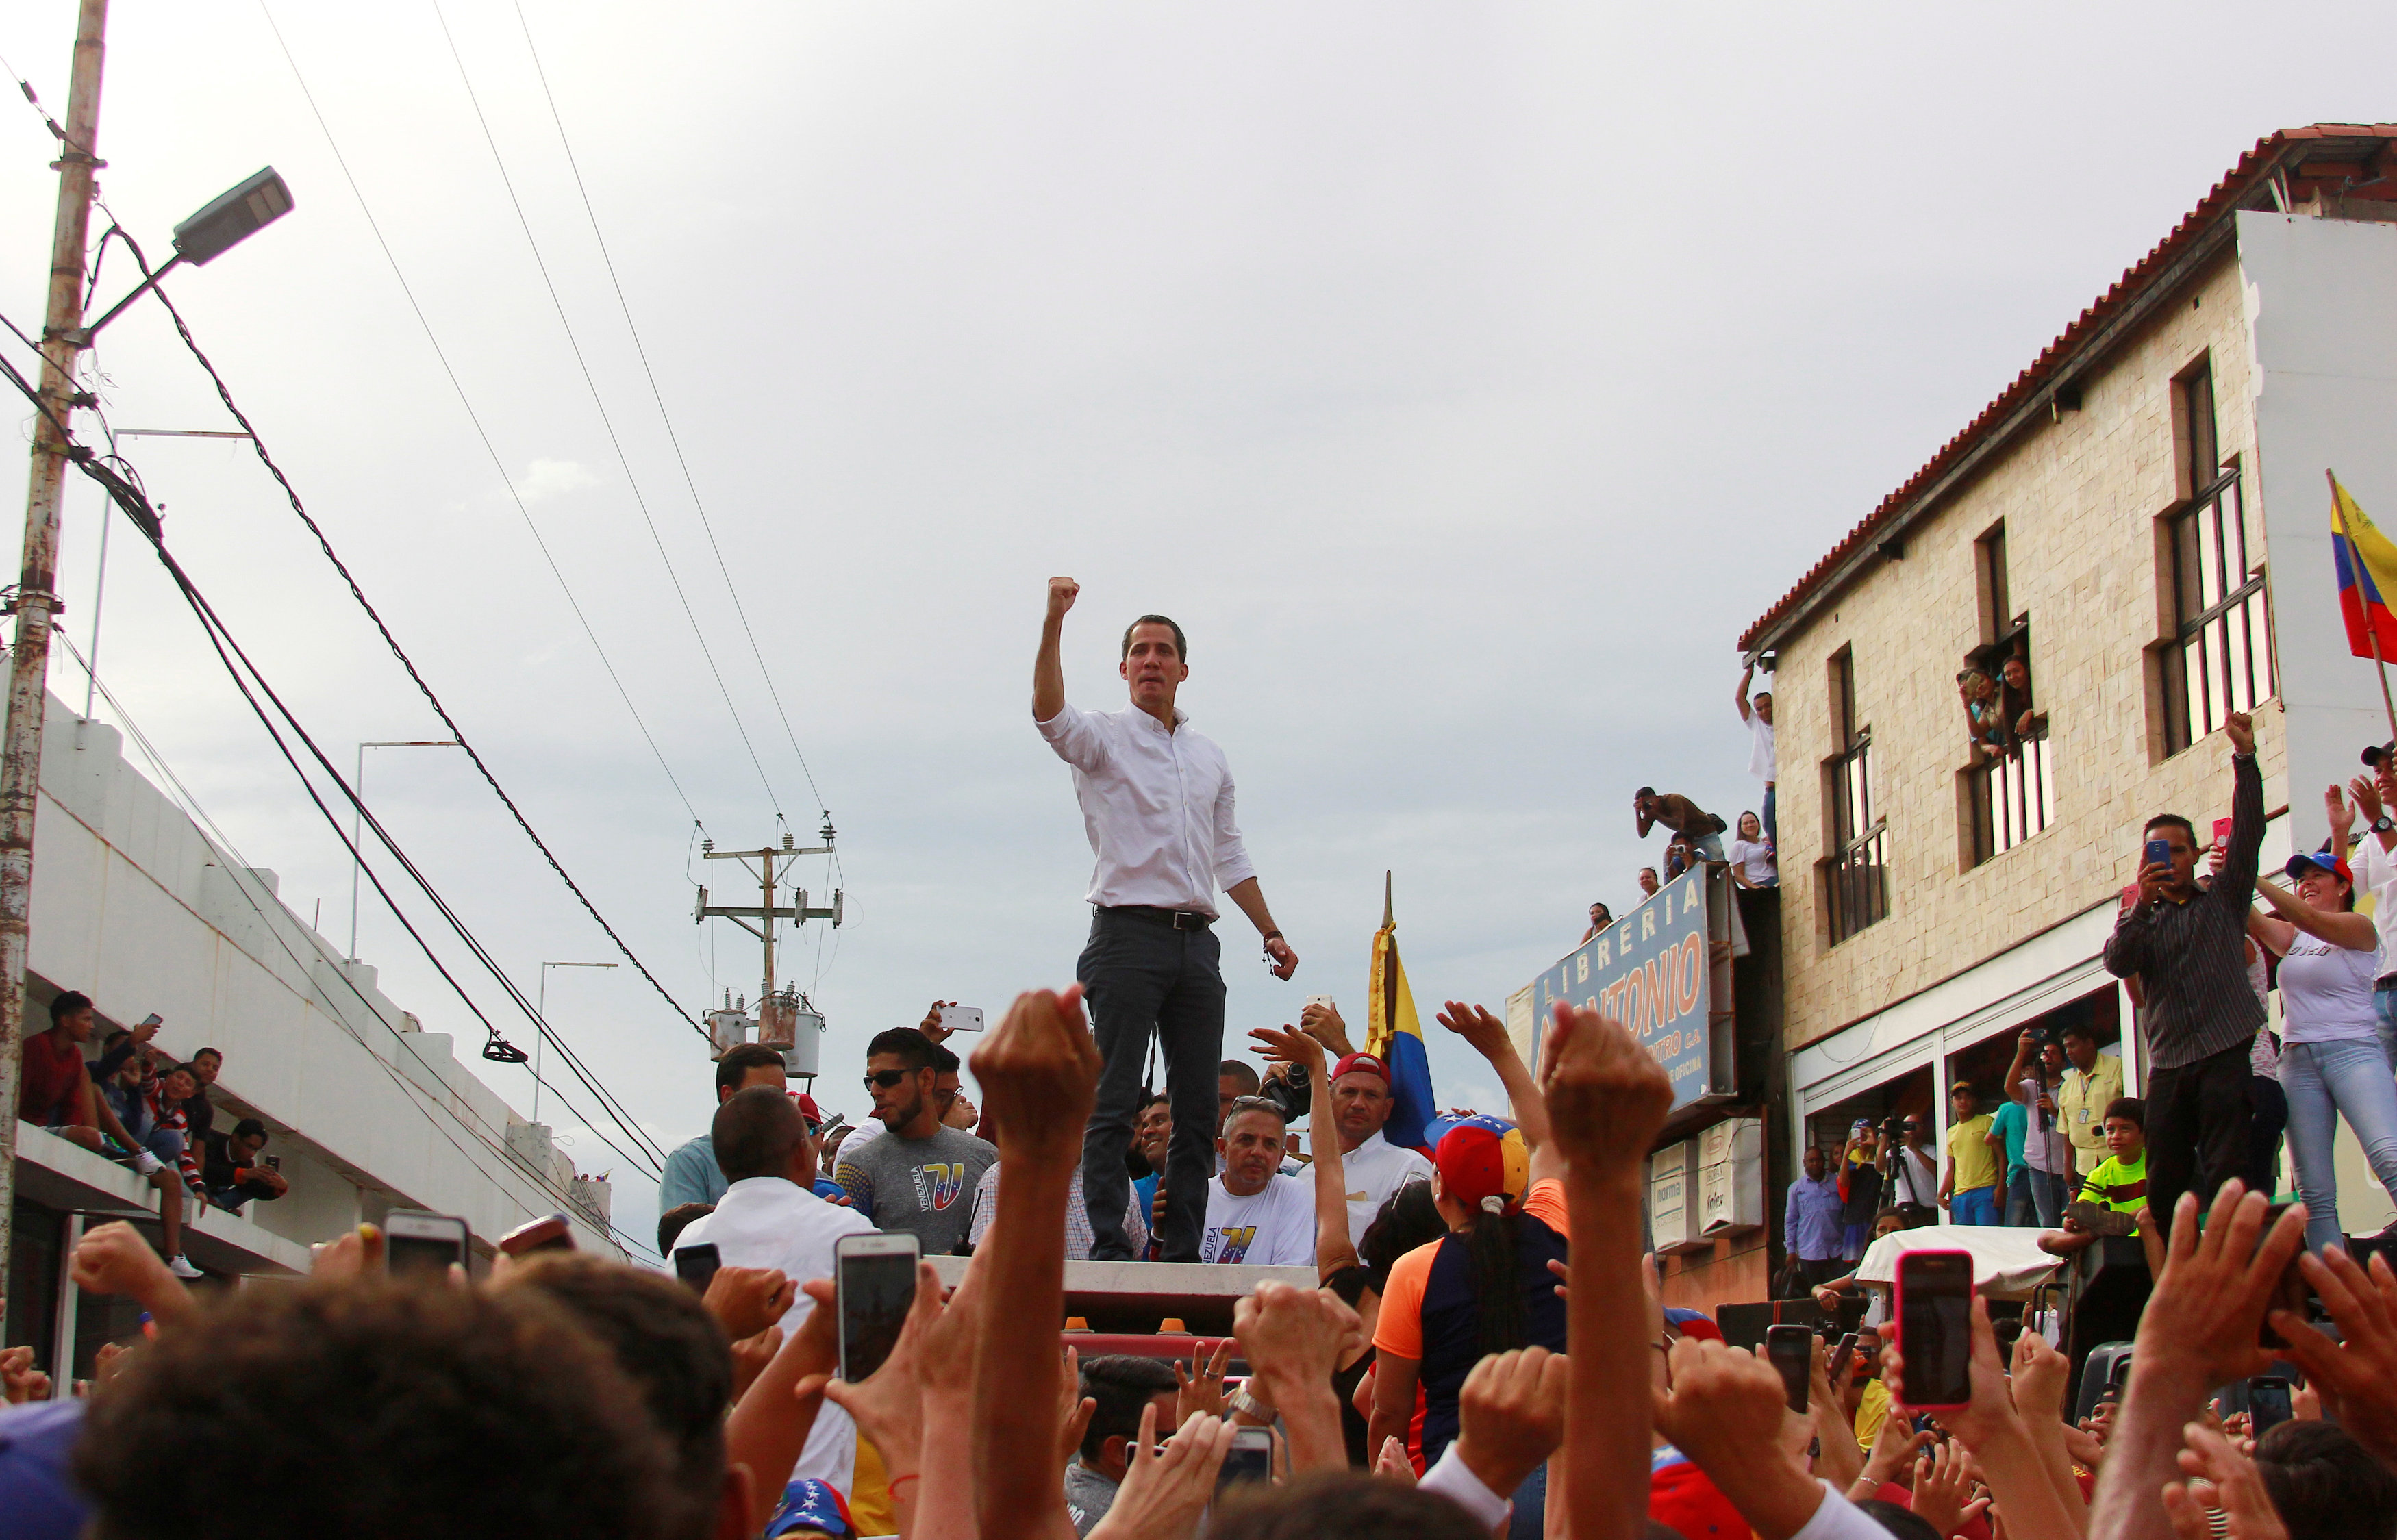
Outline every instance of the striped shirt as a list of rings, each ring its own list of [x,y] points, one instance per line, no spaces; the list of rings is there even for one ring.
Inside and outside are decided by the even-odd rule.
[[[2267,1017],[2246,977],[2243,945],[2246,917],[2252,905],[2265,818],[2260,773],[2254,755],[2233,755],[2232,823],[2224,866],[2211,887],[2180,904],[2163,899],[2124,911],[2103,949],[2104,965],[2113,976],[2140,979],[2145,1004],[2138,1016],[2151,1068],[2183,1067],[2232,1049],[2246,1051]]]

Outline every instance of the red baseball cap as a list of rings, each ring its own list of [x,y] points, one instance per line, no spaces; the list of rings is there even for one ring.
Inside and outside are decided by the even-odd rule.
[[[1514,1212],[1520,1207],[1529,1186],[1529,1150],[1517,1126],[1503,1119],[1477,1114],[1456,1123],[1442,1134],[1432,1157],[1446,1195],[1469,1208],[1481,1207],[1486,1200],[1495,1202],[1502,1212]]]
[[[1393,1082],[1386,1063],[1379,1056],[1361,1051],[1354,1051],[1341,1057],[1334,1065],[1331,1078],[1333,1082],[1349,1073],[1356,1072],[1369,1073],[1382,1079],[1386,1088]]]
[[[812,1129],[821,1126],[824,1120],[818,1105],[810,1093],[799,1091],[788,1092],[789,1098]]]

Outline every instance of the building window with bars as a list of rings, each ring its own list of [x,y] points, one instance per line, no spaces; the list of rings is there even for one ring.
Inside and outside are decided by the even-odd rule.
[[[1824,763],[1825,806],[1828,814],[1828,856],[1822,864],[1830,943],[1834,945],[1887,916],[1886,827],[1872,800],[1869,760],[1870,729],[1855,720],[1853,653],[1843,648],[1830,663],[1831,716],[1841,751]]]
[[[2176,754],[2219,729],[2230,713],[2249,711],[2275,692],[2264,563],[2249,556],[2237,462],[2221,465],[2216,446],[2210,370],[2202,366],[2176,384],[2176,425],[2187,449],[2184,463],[2187,504],[2165,520],[2166,580],[2174,629],[2159,649],[2164,754]]]
[[[2014,848],[2053,823],[2055,810],[2047,715],[2039,707],[2031,668],[2031,639],[2029,615],[2013,612],[2006,564],[2005,530],[2002,521],[1975,543],[1982,644],[1966,657],[1966,678],[1978,681],[1982,709],[1976,715],[1972,686],[1967,686],[1967,721],[1973,728],[1970,763],[1964,772],[1965,864],[1976,865]],[[1978,730],[1983,716],[1989,718],[1989,732]]]

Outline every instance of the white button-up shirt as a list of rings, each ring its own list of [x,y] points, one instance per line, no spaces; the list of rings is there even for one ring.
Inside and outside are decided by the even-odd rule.
[[[749,1178],[730,1184],[713,1212],[691,1223],[677,1238],[676,1249],[704,1243],[716,1245],[722,1265],[779,1269],[795,1283],[833,1278],[836,1242],[843,1235],[876,1232],[875,1225],[852,1210],[835,1205],[783,1178]],[[827,1399],[822,1405],[792,1477],[822,1479],[848,1496],[854,1483],[857,1429],[850,1414]],[[779,1323],[788,1342],[813,1307],[813,1301],[802,1291]]]
[[[2351,863],[2358,895],[2368,892],[2376,899],[2374,916],[2379,944],[2376,972],[2382,976],[2397,970],[2397,853],[2382,850],[2379,836],[2368,828],[2364,829],[2352,850]]]
[[[1136,706],[1111,713],[1083,712],[1068,703],[1038,729],[1060,757],[1073,767],[1076,790],[1096,862],[1087,901],[1100,906],[1145,905],[1216,916],[1215,893],[1255,877],[1236,824],[1234,783],[1225,755],[1213,741],[1185,727],[1187,716],[1176,710],[1173,731]]]
[[[1381,1131],[1374,1132],[1351,1151],[1342,1152],[1341,1160],[1352,1244],[1361,1244],[1362,1238],[1390,1196],[1411,1181],[1429,1181],[1433,1169],[1430,1161],[1416,1151],[1390,1145]]]

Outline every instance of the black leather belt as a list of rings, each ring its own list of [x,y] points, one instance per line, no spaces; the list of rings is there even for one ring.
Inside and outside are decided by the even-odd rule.
[[[1192,911],[1180,911],[1148,905],[1098,905],[1101,914],[1125,917],[1182,931],[1205,931],[1214,923],[1214,917]]]
[[[2397,973],[2380,975],[2375,982],[2375,988],[2379,991],[2397,990]]]

